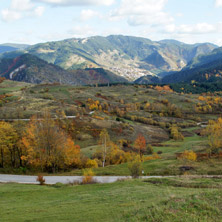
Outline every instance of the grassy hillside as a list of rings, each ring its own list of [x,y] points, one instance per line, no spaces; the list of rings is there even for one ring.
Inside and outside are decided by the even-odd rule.
[[[24,54],[15,58],[5,58],[0,61],[0,76],[12,80],[16,81],[20,81],[37,84],[44,83],[60,83],[74,85],[80,85],[103,84],[119,82],[127,82],[127,80],[122,77],[118,76],[111,72],[100,68],[100,69],[75,70],[71,71],[64,70],[58,66],[49,63],[37,57],[30,54]]]
[[[209,102],[199,99],[200,94],[184,94],[152,88],[149,86],[133,86],[115,85],[108,87],[79,87],[50,84],[35,85],[9,81],[4,81],[0,86],[0,94],[2,97],[0,104],[0,119],[20,119],[29,118],[35,114],[41,115],[46,109],[49,110],[53,118],[59,118],[59,113],[63,112],[68,116],[75,116],[71,119],[63,119],[62,124],[68,131],[70,126],[72,130],[68,132],[76,144],[80,145],[82,153],[91,159],[93,155],[100,147],[98,146],[99,136],[102,129],[106,128],[112,141],[118,144],[120,140],[125,140],[129,145],[128,149],[130,150],[135,140],[139,134],[143,134],[148,144],[153,146],[154,152],[159,153],[161,159],[149,160],[143,163],[145,174],[152,175],[173,175],[184,174],[179,168],[185,164],[176,158],[176,154],[188,150],[193,150],[198,153],[205,153],[209,149],[207,138],[200,136],[198,132],[202,129],[200,122],[206,122],[210,119],[217,119],[221,114],[221,107],[220,103],[215,103],[211,104],[211,110],[206,109]],[[194,169],[188,172],[192,174],[221,174],[222,170],[218,159],[212,159],[210,162],[206,161],[199,161],[192,163]],[[95,169],[96,175],[129,175],[127,164],[121,164]],[[175,141],[171,139],[170,132],[170,128],[176,124],[180,131],[185,137],[184,141]],[[202,95],[209,101],[215,101],[221,98],[221,93]],[[82,170],[75,170],[66,174],[78,175],[82,174]],[[16,121],[12,124],[21,123]],[[95,104],[99,104],[96,109]]]
[[[144,221],[157,222],[155,221],[176,222],[218,222],[222,220],[221,205],[222,191],[221,193],[222,179],[201,179],[184,177],[186,178],[158,179],[123,181],[110,184],[100,184],[76,186],[58,184],[53,186],[24,185],[14,184],[0,184],[0,213],[2,222],[10,221],[14,221],[18,222],[23,221],[79,221],[93,221],[97,222],[104,221]]]

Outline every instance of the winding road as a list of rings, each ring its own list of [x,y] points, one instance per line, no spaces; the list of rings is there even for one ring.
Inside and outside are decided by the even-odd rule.
[[[14,175],[4,174],[0,174],[0,183],[14,183],[33,184],[38,184],[40,183],[36,181],[37,176]],[[61,183],[65,184],[82,182],[83,177],[81,176],[44,176],[45,182],[47,184],[52,184]],[[129,176],[93,176],[94,180],[98,183],[112,183],[118,181],[118,180],[131,179],[131,177]],[[155,178],[163,178],[163,176],[143,176],[142,179]],[[169,177],[171,176],[167,176],[165,177]]]

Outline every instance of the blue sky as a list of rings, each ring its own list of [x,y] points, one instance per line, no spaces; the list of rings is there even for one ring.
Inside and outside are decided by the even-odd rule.
[[[99,35],[106,36],[112,34],[119,34],[145,37],[153,40],[174,39],[188,43],[209,42],[222,46],[222,0],[0,0],[0,24],[1,30],[0,43],[24,43],[33,44],[41,42],[60,40],[73,37],[84,38],[90,36]]]

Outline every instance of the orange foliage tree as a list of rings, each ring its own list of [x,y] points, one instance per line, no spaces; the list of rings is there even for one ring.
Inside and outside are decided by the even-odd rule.
[[[142,134],[138,135],[138,136],[134,143],[134,147],[138,152],[138,154],[139,152],[141,159],[146,150],[146,141],[143,135]]]
[[[50,113],[45,113],[43,119],[39,119],[35,117],[32,118],[26,131],[25,136],[21,139],[25,149],[24,155],[22,157],[23,161],[32,166],[37,167],[41,167],[42,172],[44,170],[55,172],[62,168],[71,167],[76,167],[79,165],[80,157],[80,150],[79,146],[76,146],[69,136],[61,129],[59,128],[51,118]]]

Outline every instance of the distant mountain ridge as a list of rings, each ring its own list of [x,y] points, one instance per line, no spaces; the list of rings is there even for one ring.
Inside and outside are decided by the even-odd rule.
[[[203,82],[207,82],[222,81],[222,47],[219,48],[214,50],[210,53],[207,55],[203,55],[195,58],[182,70],[180,72],[176,72],[166,76],[162,79],[163,84],[164,83],[176,83],[180,82],[189,83],[192,81]]]
[[[29,45],[23,44],[16,44],[10,43],[6,43],[4,44],[0,44],[0,54],[3,53],[10,52],[18,50],[23,50],[27,48],[28,46],[29,48]]]
[[[119,35],[112,35],[107,37],[96,36],[82,39],[73,38],[55,42],[50,42],[38,44],[29,47],[22,53],[26,52],[34,55],[50,63],[54,64],[63,68],[63,69],[70,70],[90,68],[103,68],[115,73],[129,80],[134,80],[145,75],[155,75],[164,72],[175,71],[179,71],[183,68],[195,57],[212,52],[218,46],[208,43],[190,45],[174,40],[151,41],[151,40],[145,38]],[[13,53],[6,53],[4,57],[13,57]],[[16,52],[16,56],[18,56],[18,52]]]
[[[144,84],[161,83],[165,84],[174,83],[186,83],[197,82],[201,83],[214,82],[222,82],[222,47],[215,49],[210,53],[206,55],[202,55],[194,58],[194,59],[190,61],[188,65],[181,70],[182,71],[167,72],[160,74],[160,78],[155,79],[151,79],[149,75],[147,76],[142,77],[135,81],[137,83]]]
[[[24,54],[15,58],[5,58],[0,61],[0,76],[12,80],[38,84],[43,83],[55,83],[55,82],[64,84],[75,85],[105,84],[109,83],[122,82],[127,82],[127,80],[112,73],[103,69],[74,70],[70,71],[64,70],[60,67],[49,63],[33,55],[29,54]]]

